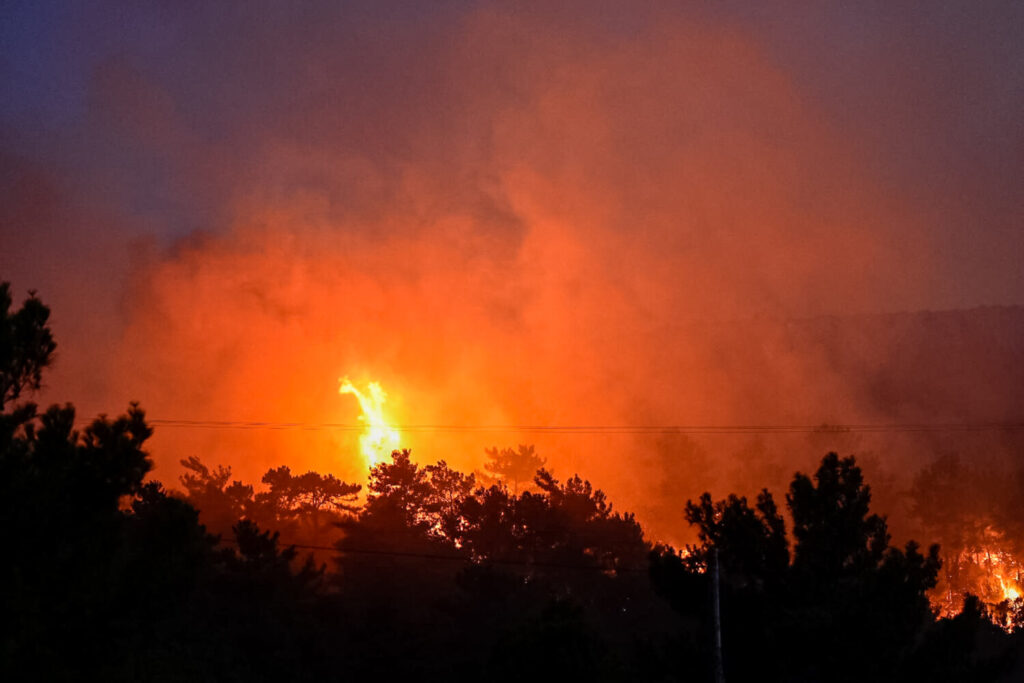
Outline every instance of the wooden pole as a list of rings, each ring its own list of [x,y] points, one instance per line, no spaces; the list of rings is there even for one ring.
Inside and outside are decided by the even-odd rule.
[[[722,650],[721,618],[720,603],[720,578],[718,550],[716,546],[713,552],[712,577],[713,607],[714,647],[714,675],[716,683],[724,683],[724,666]]]

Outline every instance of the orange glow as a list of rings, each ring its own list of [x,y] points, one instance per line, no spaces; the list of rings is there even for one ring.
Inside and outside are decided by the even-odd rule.
[[[81,319],[95,333],[68,335],[46,401],[74,398],[83,416],[112,411],[137,399],[152,418],[291,423],[295,429],[158,428],[150,444],[158,479],[174,484],[183,455],[196,453],[249,482],[281,464],[356,481],[396,443],[387,426],[406,421],[401,407],[416,405],[415,423],[469,426],[461,431],[405,430],[400,439],[423,462],[445,461],[466,473],[482,467],[484,448],[533,444],[560,478],[578,472],[601,486],[619,508],[636,512],[653,538],[680,545],[695,540],[679,504],[706,491],[785,489],[787,473],[813,466],[836,442],[772,434],[760,452],[746,437],[479,431],[485,425],[821,424],[989,419],[1016,402],[1020,384],[1001,362],[957,364],[971,370],[948,380],[946,349],[974,349],[946,333],[964,327],[957,318],[919,327],[908,318],[873,318],[838,327],[817,315],[944,306],[930,294],[935,274],[931,215],[896,199],[888,176],[876,177],[875,157],[806,97],[806,79],[766,52],[761,41],[734,28],[667,17],[648,32],[616,31],[616,40],[561,30],[543,14],[485,9],[461,18],[418,50],[408,89],[342,97],[319,49],[294,52],[296,105],[246,113],[284,117],[282,121],[240,122],[241,138],[223,146],[202,144],[181,155],[195,182],[180,204],[200,206],[203,230],[169,243],[125,240],[127,226],[99,247],[78,239],[115,218],[134,225],[138,212],[100,205],[87,219],[33,208],[65,205],[41,192],[54,183],[26,182],[18,240],[40,244],[25,268],[51,257],[53,241],[74,244],[77,262],[132,263],[121,297],[95,295],[110,311],[55,300],[54,320]],[[339,422],[339,376],[348,373],[369,400],[364,367],[392,391],[377,436],[324,427]],[[114,89],[125,114],[159,111],[175,117],[193,110],[153,82],[154,107],[133,101],[151,90]],[[185,117],[180,126],[140,122],[155,150],[178,150],[194,131]],[[915,461],[906,440],[866,435],[855,450],[900,453],[909,469]],[[123,279],[67,275],[68,291],[80,296],[81,283]],[[915,364],[899,360],[918,345],[938,350]],[[989,312],[984,334],[1017,327]],[[79,226],[64,240],[43,239],[64,223]],[[399,66],[388,47],[379,63]],[[366,85],[391,81],[366,73]]]
[[[1014,601],[1021,597],[1021,593],[1018,584],[1012,580],[1008,580],[1000,576],[997,576],[1002,592],[1004,600]]]
[[[399,447],[400,439],[399,432],[389,425],[383,411],[383,406],[386,401],[386,394],[379,383],[375,382],[368,383],[366,391],[361,391],[347,378],[342,378],[339,393],[355,395],[363,414],[358,417],[366,426],[360,438],[360,450],[366,460],[368,467],[372,467],[385,458],[394,450]]]
[[[950,617],[960,612],[966,593],[974,594],[986,605],[993,622],[1009,630],[1013,628],[1012,613],[1020,607],[1016,604],[1024,595],[1021,578],[1024,566],[1018,558],[997,544],[993,544],[963,550],[956,556],[946,560],[947,569],[942,581],[930,597],[941,617]],[[997,536],[989,529],[987,536]]]

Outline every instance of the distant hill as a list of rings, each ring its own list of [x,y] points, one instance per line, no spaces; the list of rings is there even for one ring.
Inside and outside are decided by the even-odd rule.
[[[1024,306],[864,315],[838,315],[790,320],[761,319],[693,326],[672,333],[694,341],[692,367],[704,370],[703,376],[693,378],[711,399],[728,405],[725,419],[755,420],[774,423],[835,421],[932,422],[1024,421]]]
[[[925,311],[880,315],[814,318],[786,323],[786,336],[793,352],[822,353],[859,405],[901,420],[954,421],[1024,421],[1024,306],[945,311]]]

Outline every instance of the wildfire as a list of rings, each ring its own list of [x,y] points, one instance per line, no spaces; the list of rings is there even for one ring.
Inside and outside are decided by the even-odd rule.
[[[360,437],[360,449],[370,468],[385,458],[399,446],[400,439],[399,432],[389,425],[384,415],[383,408],[387,396],[379,383],[375,382],[368,383],[366,391],[360,391],[347,377],[341,379],[340,394],[353,394],[358,401],[362,412],[359,419],[366,424],[363,433]]]
[[[1020,618],[1024,609],[1024,583],[1022,579],[1024,564],[998,542],[1000,535],[989,529],[986,540],[993,541],[992,545],[981,545],[963,550],[958,554],[947,558],[945,562],[944,575],[932,598],[941,616],[953,616],[958,612],[967,593],[975,595],[984,603],[992,621],[1009,630],[1021,626]]]
[[[1014,601],[1021,597],[1020,589],[1012,581],[997,575],[997,578],[1000,585],[1002,596],[1004,600]]]

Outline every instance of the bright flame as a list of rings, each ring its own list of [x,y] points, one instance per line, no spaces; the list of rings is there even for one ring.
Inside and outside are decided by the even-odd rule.
[[[1004,600],[1014,601],[1021,597],[1021,592],[1015,585],[1000,576],[998,578],[1002,592],[1002,596]]]
[[[398,448],[400,439],[399,432],[388,424],[383,412],[383,405],[386,400],[386,394],[378,382],[372,382],[368,384],[366,392],[360,391],[347,377],[341,379],[340,394],[353,394],[358,401],[363,414],[358,418],[365,423],[364,431],[360,438],[360,449],[370,468],[385,458],[394,450]]]
[[[966,548],[956,555],[946,557],[944,561],[945,574],[930,596],[941,617],[952,617],[960,611],[965,594],[970,593],[978,597],[985,605],[993,622],[1009,630],[1021,626],[1021,610],[1024,605],[1020,601],[1024,595],[1024,585],[1021,580],[1024,564],[1004,547],[1003,534],[988,527],[985,531],[985,543]]]

